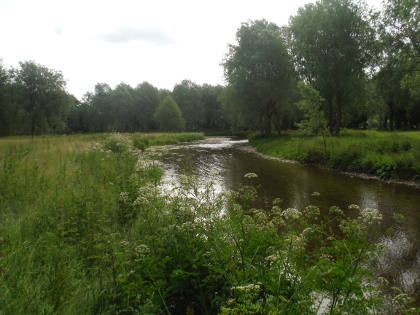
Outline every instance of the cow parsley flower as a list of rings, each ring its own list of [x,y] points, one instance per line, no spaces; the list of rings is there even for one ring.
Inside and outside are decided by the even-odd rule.
[[[259,176],[255,173],[249,172],[251,173],[247,173],[244,175],[244,179],[245,178],[249,179],[256,178]]]
[[[283,217],[286,219],[297,219],[301,217],[301,213],[298,209],[292,208],[288,208],[282,212]]]
[[[366,208],[360,211],[360,217],[363,223],[370,224],[368,225],[377,223],[381,221],[383,217],[379,210],[372,208]]]

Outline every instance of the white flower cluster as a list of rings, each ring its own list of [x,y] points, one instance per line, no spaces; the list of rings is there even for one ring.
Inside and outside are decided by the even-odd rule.
[[[305,238],[297,235],[292,234],[288,236],[287,236],[285,240],[289,243],[291,248],[293,248],[294,251],[299,251],[303,250],[306,244]]]
[[[259,291],[261,288],[259,284],[251,284],[247,285],[239,286],[232,287],[232,290],[245,291]]]
[[[293,208],[288,208],[282,212],[283,217],[287,220],[288,219],[296,219],[300,218],[302,213],[297,209]]]
[[[363,223],[368,224],[373,224],[377,223],[381,221],[383,217],[379,210],[372,208],[366,208],[360,211],[360,217]]]
[[[139,244],[141,245],[137,245],[134,249],[134,251],[136,255],[143,258],[150,253],[150,249],[147,245],[143,244]]]
[[[244,178],[250,179],[254,178],[258,178],[258,175],[255,173],[249,172],[251,173],[246,173],[244,176]]]
[[[266,257],[265,256],[265,260],[271,263],[271,264],[276,262],[280,260],[280,257],[278,253],[276,253],[271,255],[270,255]]]
[[[129,196],[128,192],[121,192],[119,198],[120,201],[124,203],[128,203],[129,201]]]
[[[320,215],[320,210],[317,206],[309,205],[311,206],[307,206],[304,210],[304,214],[309,218],[311,218],[316,217]]]
[[[348,206],[348,209],[351,210],[358,210],[356,211],[360,210],[360,207],[359,206],[355,204],[352,204]]]
[[[159,190],[156,186],[151,183],[141,186],[138,190],[138,195],[136,199],[134,200],[133,205],[134,206],[144,205],[149,203],[153,201],[158,195],[159,197]]]

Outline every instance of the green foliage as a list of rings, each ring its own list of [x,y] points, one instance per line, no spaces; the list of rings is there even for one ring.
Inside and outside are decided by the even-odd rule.
[[[0,67],[0,135],[19,134],[24,134],[59,133],[67,130],[66,118],[71,107],[77,103],[76,99],[70,95],[65,90],[65,83],[62,73],[30,61],[20,63],[17,69],[6,70],[1,64]]]
[[[159,129],[165,131],[179,131],[185,129],[185,121],[182,115],[182,113],[178,105],[171,96],[167,96],[162,102],[156,110],[154,117],[155,120],[159,126]]]
[[[327,102],[323,109],[327,115],[330,131],[333,135],[338,135],[342,124],[343,111],[352,103],[363,90],[363,79],[365,75],[365,68],[369,66],[372,58],[372,52],[375,36],[374,31],[370,24],[364,7],[355,1],[349,0],[322,0],[315,3],[310,3],[299,9],[297,15],[290,19],[289,32],[291,48],[302,79],[314,87]]]
[[[301,96],[302,100],[297,104],[298,108],[303,112],[306,119],[297,124],[300,130],[309,135],[319,135],[324,137],[329,135],[327,121],[325,118],[324,112],[322,110],[323,104],[325,100],[321,97],[317,91],[309,86],[304,84],[303,82],[300,82],[298,86]]]
[[[235,113],[240,112],[247,123],[253,124],[262,130],[267,135],[271,133],[272,124],[274,124],[278,132],[288,127],[281,124],[292,100],[295,86],[295,74],[287,48],[285,37],[282,30],[276,25],[265,20],[257,20],[242,24],[236,33],[237,45],[230,45],[228,54],[226,56],[223,64],[226,78],[230,86],[231,91],[225,97],[230,108],[236,105]]]

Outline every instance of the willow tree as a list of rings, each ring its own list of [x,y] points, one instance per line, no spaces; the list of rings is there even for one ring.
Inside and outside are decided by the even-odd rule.
[[[343,109],[355,99],[355,94],[361,92],[365,76],[365,71],[370,65],[372,58],[372,45],[375,34],[367,16],[365,7],[351,0],[321,0],[315,3],[310,3],[299,9],[297,15],[292,17],[290,21],[289,30],[291,45],[296,64],[302,79],[316,89],[326,101],[325,110],[330,130],[333,135],[338,135],[342,123]]]
[[[285,37],[281,29],[276,25],[265,20],[258,20],[245,23],[239,28],[236,34],[236,45],[229,45],[229,50],[223,62],[225,77],[237,98],[238,112],[249,121],[249,125],[257,124],[263,134],[270,135],[273,124],[279,133],[282,128],[282,115],[285,109],[291,102],[296,81],[291,58],[288,53]]]

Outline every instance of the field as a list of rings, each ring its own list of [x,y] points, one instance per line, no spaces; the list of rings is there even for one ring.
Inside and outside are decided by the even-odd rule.
[[[270,155],[298,161],[304,163],[311,163],[329,167],[342,171],[362,173],[377,176],[383,179],[405,180],[416,181],[420,180],[420,132],[393,132],[371,131],[344,130],[341,137],[327,137],[324,142],[321,137],[304,136],[296,132],[290,132],[283,136],[266,138],[253,137],[250,142],[259,152]]]
[[[380,212],[374,209],[360,209],[353,204],[354,218],[346,218],[339,208],[324,209],[322,221],[319,208],[312,206],[302,209],[281,209],[281,200],[274,200],[272,209],[264,212],[251,207],[255,193],[251,185],[243,187],[240,191],[216,195],[211,184],[203,188],[191,177],[183,177],[170,195],[160,189],[162,172],[154,152],[143,152],[150,144],[164,144],[203,138],[201,134],[125,134],[94,134],[73,136],[17,137],[0,139],[0,314],[294,314],[316,314],[321,305],[327,305],[331,314],[366,314],[372,311],[398,313],[409,306],[409,299],[404,294],[386,298],[369,267],[377,247],[369,240],[381,219]],[[327,225],[326,221],[338,223],[342,230],[337,234]],[[250,173],[245,176],[251,183],[256,174]]]

